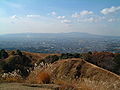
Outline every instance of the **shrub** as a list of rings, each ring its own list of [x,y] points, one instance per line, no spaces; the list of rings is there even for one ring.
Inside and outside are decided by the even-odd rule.
[[[5,60],[5,65],[3,69],[6,73],[9,72],[11,72],[15,70],[16,68],[16,70],[19,69],[21,73],[20,74],[24,77],[28,76],[29,74],[28,70],[29,70],[30,67],[32,67],[31,62],[31,60],[27,57],[24,55],[21,56],[17,55],[13,55],[15,56],[11,55],[10,57]]]
[[[73,58],[80,58],[82,56],[78,53],[73,53],[75,54],[69,53],[62,53],[60,57],[60,59],[64,59]]]
[[[114,57],[114,61],[116,62],[116,64],[120,65],[120,54],[118,54]]]
[[[39,72],[36,77],[36,79],[37,83],[48,84],[50,83],[51,77],[49,73],[44,71],[40,72]]]
[[[118,74],[120,74],[120,54],[117,54],[116,56],[115,54],[114,61],[116,64],[114,66],[114,72]]]
[[[81,58],[81,54],[79,53],[75,53],[73,54],[74,58]]]
[[[18,51],[17,49],[15,54],[21,56],[22,56],[22,52],[18,49]]]
[[[4,62],[6,61],[0,61],[0,69],[3,69],[4,68],[6,63]]]
[[[73,55],[70,53],[62,53],[60,57],[60,59],[64,59],[73,58]]]
[[[3,48],[0,52],[0,59],[4,59],[8,57],[8,54]]]
[[[88,54],[92,55],[92,52],[90,51],[89,50]]]
[[[52,63],[60,59],[59,58],[57,55],[51,55],[49,56],[48,56],[44,59],[45,63]]]

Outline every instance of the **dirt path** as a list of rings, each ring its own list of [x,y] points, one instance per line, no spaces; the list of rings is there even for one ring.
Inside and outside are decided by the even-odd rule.
[[[0,90],[58,90],[58,88],[59,86],[52,84],[47,84],[49,85],[45,84],[28,84],[14,83],[1,83],[0,86]]]

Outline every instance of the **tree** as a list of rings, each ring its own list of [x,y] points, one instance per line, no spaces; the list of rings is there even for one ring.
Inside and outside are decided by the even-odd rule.
[[[0,51],[0,59],[4,59],[8,57],[8,53],[3,49],[1,50]]]
[[[92,52],[90,51],[89,50],[88,54],[92,55]]]
[[[44,59],[45,63],[52,63],[60,59],[59,58],[57,55],[51,55],[49,56],[48,56]]]
[[[16,49],[16,55],[22,56],[22,52],[18,49],[17,51]]]
[[[70,53],[62,53],[60,57],[60,59],[64,59],[73,58],[80,58],[81,56],[81,54],[77,53],[72,53],[74,54]]]
[[[20,75],[24,77],[28,76],[29,72],[28,71],[30,67],[32,67],[31,61],[33,61],[31,59],[24,55],[20,56],[21,55],[12,55],[10,56],[6,59],[4,60],[6,64],[5,64],[4,69],[3,67],[4,72],[9,73],[7,72],[11,72],[15,70],[20,70]],[[4,64],[5,63],[2,64],[3,66]]]
[[[114,58],[114,62],[116,63],[114,67],[114,72],[118,74],[120,74],[120,54],[117,54]]]
[[[3,68],[4,68],[6,64],[5,61],[0,61],[0,69],[3,70]]]
[[[81,54],[79,53],[74,53],[73,56],[74,54],[74,58],[80,58],[81,56]]]

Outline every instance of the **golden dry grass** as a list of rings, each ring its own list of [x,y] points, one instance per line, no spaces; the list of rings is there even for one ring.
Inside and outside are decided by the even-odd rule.
[[[16,82],[19,83],[23,83],[24,81],[24,79],[22,77],[18,76],[12,76],[8,75],[10,76],[6,76],[4,77],[0,76],[0,81],[1,83],[5,82],[10,83]]]
[[[46,66],[42,68],[37,68],[29,75],[30,81],[28,82],[37,83],[42,83],[40,84],[46,83],[47,80],[49,80],[55,83],[56,84],[61,86],[60,89],[61,90],[119,90],[120,88],[120,77],[117,75],[113,73],[98,67],[85,61],[81,59],[66,59],[68,60],[64,60],[58,61],[50,65]],[[80,76],[76,78],[75,76],[78,72],[80,75]],[[51,73],[52,75],[48,78],[50,74],[48,74]],[[49,73],[48,72],[49,70]]]
[[[61,60],[54,63],[53,64],[51,67],[51,71],[48,67],[48,71],[50,71],[53,73],[54,82],[56,80],[62,80],[66,82],[67,83],[73,84],[74,83],[79,88],[81,89],[79,90],[119,90],[120,88],[120,76],[117,75],[109,71],[103,69],[85,61],[86,60],[78,59],[72,58],[74,59],[71,59]],[[80,74],[79,75],[81,76],[76,77],[76,75]]]
[[[35,63],[39,60],[41,60],[50,55],[61,55],[59,54],[52,54],[40,53],[36,53],[26,52],[24,51],[23,53],[28,56],[31,57],[33,63]]]
[[[60,86],[59,90],[78,90],[76,86],[74,84],[70,84],[62,80],[58,80],[54,81],[55,84],[60,85]]]
[[[44,71],[43,71],[39,73],[38,73],[36,77],[36,79],[37,83],[44,84],[49,84],[51,79],[51,77],[49,73]]]
[[[19,77],[18,77],[6,77],[4,80],[4,82],[14,82],[21,83],[25,81],[21,78]]]
[[[44,70],[40,68],[36,68],[35,70],[31,72],[31,73],[26,80],[27,83],[38,84],[47,84],[51,82],[51,74],[47,71]]]
[[[91,80],[87,78],[82,78],[81,83],[80,81],[79,86],[80,90],[119,90],[120,87],[116,85],[119,83],[117,82],[115,82],[111,83],[99,81]]]

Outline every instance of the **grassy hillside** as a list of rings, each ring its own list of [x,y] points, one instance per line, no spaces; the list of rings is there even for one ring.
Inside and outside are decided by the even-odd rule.
[[[50,85],[51,84],[60,86],[58,88],[61,90],[119,90],[120,88],[120,83],[119,68],[120,62],[119,64],[120,58],[120,54],[118,53],[114,54],[109,52],[96,52],[80,53],[76,53],[52,54],[31,53],[29,52],[21,52],[20,50],[10,51],[1,50],[0,53],[0,82],[13,82],[30,84],[42,84],[40,85],[46,84]]]
[[[73,58],[71,59],[67,59],[58,61],[50,65],[47,65],[49,66],[42,69],[38,69],[38,67],[30,76],[29,79],[30,79],[36,74],[32,74],[34,73],[38,73],[38,74],[44,71],[45,71],[50,74],[51,74],[51,80],[53,81],[50,81],[56,83],[54,84],[58,84],[65,85],[67,87],[68,85],[72,87],[74,87],[81,90],[89,90],[87,89],[92,90],[116,90],[120,89],[120,76],[117,75],[111,72],[98,67],[85,61],[86,60]],[[36,82],[33,83],[40,83],[36,81]],[[34,76],[37,77],[37,76],[38,75]]]

